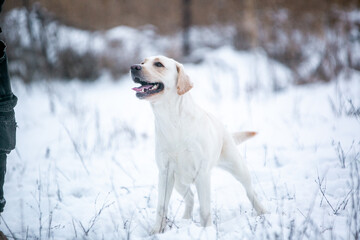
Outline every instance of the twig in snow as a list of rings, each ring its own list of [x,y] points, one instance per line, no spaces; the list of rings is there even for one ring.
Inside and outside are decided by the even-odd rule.
[[[7,224],[2,215],[0,215],[2,220],[4,223],[6,227],[10,233],[13,239],[16,240],[18,239],[16,237]]]
[[[332,142],[332,143],[335,148],[336,152],[342,168],[345,168],[345,162],[348,154],[351,150],[353,148],[354,142],[355,141],[353,141],[346,154],[345,154],[340,142],[337,143],[335,147],[335,141]]]
[[[78,144],[75,141],[70,133],[70,132],[63,123],[62,125],[64,128],[69,137],[69,138],[71,141],[73,145],[74,149],[78,156],[84,168],[88,175],[90,175],[89,171],[86,166],[84,162],[84,161],[83,157],[78,148]]]
[[[326,196],[325,192],[326,190],[326,185],[324,189],[322,187],[325,176],[321,179],[320,178],[318,173],[317,180],[314,181],[318,184],[320,192],[325,200],[332,210],[334,215],[338,215],[339,214],[339,210],[344,209],[345,209],[346,206],[349,200],[352,190],[349,191],[344,198],[340,203],[341,204],[337,204],[336,208],[333,207],[329,200]]]
[[[76,227],[74,221],[74,219],[72,219],[72,223],[75,235],[75,238],[77,238],[77,232]]]
[[[95,214],[91,219],[88,224],[87,228],[86,229],[80,220],[79,223],[85,235],[85,236],[89,236],[88,235],[90,231],[94,226],[97,221],[99,216],[100,216],[103,211],[104,210],[109,207],[115,202],[109,203],[108,204],[106,198],[103,204],[99,210]],[[95,206],[96,204],[97,198],[95,201]]]

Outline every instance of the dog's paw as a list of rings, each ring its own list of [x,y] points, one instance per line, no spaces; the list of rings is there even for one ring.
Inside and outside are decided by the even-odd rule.
[[[153,229],[150,231],[150,235],[155,235],[160,233],[157,229]]]
[[[160,225],[155,225],[150,232],[150,235],[161,234],[159,233],[164,233],[165,229],[166,228]]]
[[[263,207],[262,207],[258,209],[256,209],[256,215],[258,216],[260,216],[271,213],[268,211]]]

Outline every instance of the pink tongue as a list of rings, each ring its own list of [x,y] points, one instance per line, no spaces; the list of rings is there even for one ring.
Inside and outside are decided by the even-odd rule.
[[[143,88],[144,89],[148,89],[147,90],[153,86],[151,85],[144,85],[146,86],[136,87],[135,87],[131,89],[137,92],[141,92]]]

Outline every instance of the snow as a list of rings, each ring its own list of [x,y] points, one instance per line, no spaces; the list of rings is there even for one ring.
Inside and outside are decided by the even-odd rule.
[[[174,191],[170,202],[168,227],[165,233],[155,236],[160,239],[209,239],[322,238],[349,239],[351,235],[349,224],[354,209],[349,198],[352,187],[351,163],[359,160],[360,144],[360,118],[350,114],[351,106],[347,100],[351,99],[354,106],[360,106],[360,73],[355,71],[341,76],[330,84],[316,84],[305,86],[291,86],[291,71],[281,64],[267,58],[260,49],[249,52],[239,52],[228,46],[203,50],[204,60],[198,64],[185,63],[185,69],[194,83],[194,87],[190,92],[200,105],[217,116],[230,131],[253,130],[260,132],[256,137],[239,146],[239,150],[247,162],[258,194],[270,213],[260,217],[255,215],[241,185],[227,173],[215,168],[212,177],[212,210],[213,226],[203,229],[199,224],[199,203],[195,200],[194,219],[190,221],[181,219],[184,204],[180,196]],[[13,89],[19,100],[16,111],[18,125],[16,150],[9,154],[5,186],[6,208],[1,217],[0,229],[7,235],[21,239],[33,238],[40,239],[153,239],[149,234],[154,223],[157,197],[157,169],[154,158],[154,128],[152,110],[147,102],[137,99],[131,88],[135,86],[128,75],[115,82],[105,73],[93,84],[77,82],[41,81],[28,85],[13,80]],[[133,29],[120,27],[105,33],[107,40],[120,36],[132,36],[123,43],[136,48],[136,42],[128,43],[142,34]],[[152,43],[144,43],[144,54],[163,50],[150,47]],[[338,155],[342,148],[345,155],[345,168],[341,164]],[[95,48],[105,47],[100,39]]]

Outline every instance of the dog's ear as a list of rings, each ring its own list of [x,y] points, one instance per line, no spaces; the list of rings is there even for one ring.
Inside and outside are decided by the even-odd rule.
[[[179,63],[176,63],[177,73],[178,71],[177,86],[177,93],[180,95],[182,95],[189,91],[193,86],[193,84],[190,80],[188,75],[185,73],[183,65]]]

